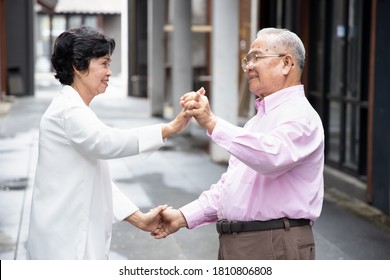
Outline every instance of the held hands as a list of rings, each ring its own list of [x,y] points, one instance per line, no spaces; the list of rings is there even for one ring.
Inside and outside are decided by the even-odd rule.
[[[180,100],[180,106],[183,107],[185,115],[191,117],[195,118],[199,125],[207,129],[210,134],[211,134],[216,124],[216,118],[212,112],[209,103],[208,99],[205,95],[205,91],[203,87],[196,92],[190,92],[183,95]]]
[[[183,215],[180,210],[174,209],[170,207],[169,207],[162,211],[161,214],[161,222],[159,227],[157,227],[155,231],[151,232],[151,234],[155,239],[159,239],[167,237],[170,234],[177,232],[180,228],[185,227],[187,227],[187,223],[184,216]]]
[[[128,217],[125,220],[140,229],[144,231],[150,232],[154,232],[157,228],[161,228],[162,223],[162,219],[161,212],[166,209],[167,209],[167,205],[161,205],[149,211],[149,212],[145,214],[138,210]]]
[[[128,217],[125,220],[140,229],[144,231],[150,232],[152,236],[156,239],[161,239],[166,237],[170,234],[177,232],[181,227],[187,227],[187,223],[183,215],[179,210],[171,208],[166,205],[161,205],[151,210],[147,213],[143,213],[138,210]]]
[[[184,131],[188,127],[191,117],[195,118],[199,125],[207,129],[210,134],[211,134],[216,124],[216,119],[212,112],[210,108],[208,99],[205,95],[205,91],[203,87],[196,92],[189,92],[183,95],[180,100],[180,105],[183,109],[176,117],[174,120],[169,123],[162,126],[162,136],[164,139],[180,133]]]
[[[167,138],[180,133],[182,132],[188,127],[191,117],[186,115],[183,109],[176,117],[176,118],[167,124],[163,124],[162,129],[162,138]]]

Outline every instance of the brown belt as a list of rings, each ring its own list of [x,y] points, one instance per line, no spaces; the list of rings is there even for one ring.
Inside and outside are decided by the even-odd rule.
[[[307,219],[294,219],[283,218],[279,219],[265,221],[246,221],[242,222],[238,221],[231,221],[221,220],[216,223],[216,228],[218,233],[227,233],[229,234],[234,233],[254,231],[260,231],[282,229],[292,227],[296,227],[301,226],[310,225],[311,221]]]

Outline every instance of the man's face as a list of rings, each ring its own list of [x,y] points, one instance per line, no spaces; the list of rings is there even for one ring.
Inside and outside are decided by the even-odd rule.
[[[282,70],[283,64],[284,52],[281,52],[278,46],[274,45],[268,41],[258,38],[252,44],[247,56],[249,64],[246,68],[246,75],[248,79],[249,91],[262,98],[281,89],[281,84],[283,77]]]

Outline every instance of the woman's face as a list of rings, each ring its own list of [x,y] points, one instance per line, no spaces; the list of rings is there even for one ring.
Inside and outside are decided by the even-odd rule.
[[[89,67],[87,71],[81,73],[81,77],[80,81],[85,89],[89,91],[92,96],[96,96],[97,95],[105,92],[108,85],[109,79],[112,73],[109,67],[110,67],[111,58],[109,54],[99,58],[95,58],[90,61]]]

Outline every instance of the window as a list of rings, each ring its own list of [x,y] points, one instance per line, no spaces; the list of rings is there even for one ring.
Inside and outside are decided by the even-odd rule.
[[[369,53],[368,47],[369,41],[364,38],[368,35],[365,27],[369,24],[370,12],[363,4],[363,0],[343,0],[341,1],[318,1],[318,5],[313,5],[310,12],[314,15],[311,19],[310,44],[308,50],[309,56],[309,99],[323,119],[326,139],[326,163],[334,167],[350,173],[362,179],[366,176],[367,142],[367,126],[368,110],[366,69],[368,65]]]

